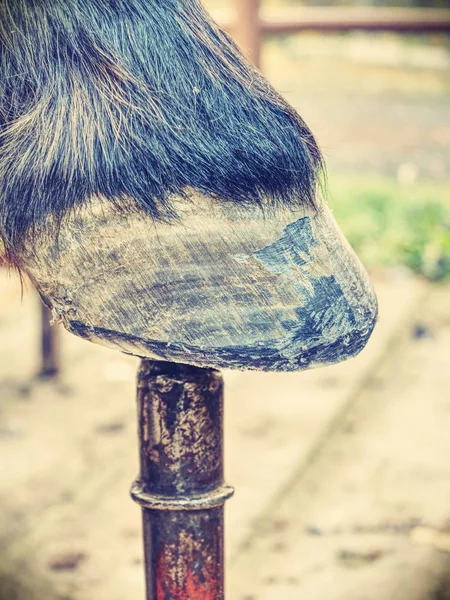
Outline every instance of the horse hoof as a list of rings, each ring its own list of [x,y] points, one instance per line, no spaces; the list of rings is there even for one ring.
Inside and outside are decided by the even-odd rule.
[[[256,69],[250,65],[225,33],[211,20],[198,0],[103,2],[3,1],[0,9],[0,95],[0,233],[8,260],[28,273],[56,318],[75,334],[138,355],[208,367],[289,371],[336,362],[355,355],[363,348],[373,328],[377,311],[376,298],[366,274],[341,234],[322,199],[315,196],[323,164],[321,152],[308,126]]]
[[[43,244],[25,256],[26,269],[55,316],[70,331],[81,337],[140,356],[197,365],[201,367],[293,371],[334,363],[356,355],[363,349],[377,320],[377,301],[368,276],[341,233],[325,203],[321,199],[317,211],[303,208],[261,209],[228,204],[199,195],[174,204],[179,218],[170,222],[156,222],[139,209],[125,213],[101,197],[64,221],[56,243]]]

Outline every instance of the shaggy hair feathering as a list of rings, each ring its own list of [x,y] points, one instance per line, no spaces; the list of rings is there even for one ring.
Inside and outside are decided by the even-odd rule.
[[[321,154],[311,132],[299,116],[246,60],[228,36],[217,27],[197,0],[0,0],[0,233],[10,257],[19,251],[22,240],[50,214],[59,219],[94,195],[101,195],[126,207],[127,198],[132,198],[155,219],[171,216],[171,198],[193,189],[227,202],[260,204],[268,199],[276,203],[314,203],[315,190],[322,163]]]

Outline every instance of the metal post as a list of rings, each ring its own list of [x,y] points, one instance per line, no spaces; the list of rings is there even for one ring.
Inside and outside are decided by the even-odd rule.
[[[236,40],[250,61],[259,68],[261,63],[261,56],[262,34],[260,27],[260,20],[259,16],[260,12],[261,0],[235,0],[236,12],[237,14],[236,25],[233,31]]]
[[[143,508],[143,527],[147,596],[147,600],[224,600],[224,556],[223,519],[224,503],[233,493],[233,489],[224,484],[223,473],[223,379],[219,371],[172,363],[143,360],[139,371],[137,396],[138,404],[140,454],[140,476],[131,489],[132,498]]]
[[[56,376],[59,372],[60,368],[59,351],[59,333],[55,327],[51,326],[52,314],[50,310],[43,304],[41,304],[41,349],[42,361],[39,376],[43,378],[48,378]]]

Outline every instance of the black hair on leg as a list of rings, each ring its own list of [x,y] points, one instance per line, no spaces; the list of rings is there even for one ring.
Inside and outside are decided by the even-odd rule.
[[[23,242],[46,217],[54,215],[56,224],[66,213],[99,194],[125,207],[130,197],[156,219],[172,217],[171,198],[193,189],[227,202],[263,204],[314,203],[315,190],[322,165],[321,153],[311,132],[300,117],[244,58],[231,39],[214,24],[198,0],[0,0],[0,235],[13,261]]]

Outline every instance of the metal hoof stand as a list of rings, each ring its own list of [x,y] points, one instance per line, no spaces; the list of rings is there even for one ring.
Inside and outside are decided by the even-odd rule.
[[[137,396],[138,406],[140,457],[140,474],[131,491],[132,498],[142,507],[147,600],[223,600],[224,594],[224,503],[233,493],[233,489],[223,483],[223,380],[220,372],[181,364],[143,360],[139,371]]]
[[[60,369],[59,346],[59,332],[51,323],[53,317],[50,309],[43,304],[41,306],[41,355],[42,359],[39,377],[46,379],[54,377],[59,373]]]

